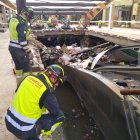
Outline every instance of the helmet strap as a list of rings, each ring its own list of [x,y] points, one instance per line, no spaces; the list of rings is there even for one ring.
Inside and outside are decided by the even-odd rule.
[[[22,18],[27,21],[28,21],[27,16],[27,14],[25,13],[21,13]]]

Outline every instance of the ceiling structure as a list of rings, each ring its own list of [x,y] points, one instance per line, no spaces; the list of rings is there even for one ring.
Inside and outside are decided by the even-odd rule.
[[[96,8],[98,8],[97,4],[98,5],[100,3],[105,3],[105,1],[103,0],[26,0],[26,4],[27,6],[31,6],[34,9],[35,13],[35,14],[40,15],[44,14],[53,15],[55,14],[60,15],[81,15],[87,12],[91,9]]]
[[[12,10],[16,10],[16,5],[11,2],[8,0],[0,0],[0,2],[4,3],[6,5],[12,9]]]

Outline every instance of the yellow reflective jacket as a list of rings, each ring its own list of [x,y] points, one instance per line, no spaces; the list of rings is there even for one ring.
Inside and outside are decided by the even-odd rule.
[[[41,117],[42,113],[43,113],[45,108],[43,106],[42,110],[39,105],[39,102],[42,95],[47,89],[47,88],[42,81],[40,81],[37,77],[31,76],[27,76],[22,82],[22,83],[19,87],[14,98],[12,102],[12,108],[18,113],[23,116],[27,118],[34,119],[36,120]]]

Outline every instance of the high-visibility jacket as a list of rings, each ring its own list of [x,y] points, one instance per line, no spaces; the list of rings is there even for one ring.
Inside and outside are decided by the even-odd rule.
[[[25,50],[28,50],[29,48],[27,42],[27,38],[28,40],[30,30],[27,26],[27,21],[22,17],[18,15],[17,16],[10,19],[9,26],[10,39],[10,43],[9,46],[15,47],[17,48],[21,48]]]
[[[42,105],[40,105],[40,102],[41,98],[46,91],[46,89],[49,93],[52,86],[48,77],[46,75],[45,79],[46,79],[48,84],[46,86],[38,77],[34,76],[27,76],[22,82],[17,91],[12,102],[12,104],[9,108],[6,115],[6,120],[15,128],[21,131],[27,131],[31,130],[34,126],[36,122],[41,116],[44,111],[46,111],[45,107]]]

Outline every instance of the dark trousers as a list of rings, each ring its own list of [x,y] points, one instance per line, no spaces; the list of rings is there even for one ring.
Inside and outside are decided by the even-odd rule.
[[[12,133],[18,138],[24,140],[39,140],[38,136],[41,134],[41,130],[45,130],[46,131],[50,130],[54,123],[56,122],[57,118],[52,116],[48,114],[44,114],[46,115],[43,115],[39,118],[34,127],[34,128],[29,131],[24,131],[24,132],[17,129],[10,123],[5,119],[6,126],[8,130]]]
[[[29,61],[29,59],[26,53],[23,49],[10,46],[9,45],[9,50],[15,64],[16,70],[23,70],[23,72],[30,72],[31,71],[31,67]]]

